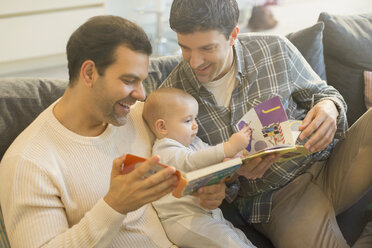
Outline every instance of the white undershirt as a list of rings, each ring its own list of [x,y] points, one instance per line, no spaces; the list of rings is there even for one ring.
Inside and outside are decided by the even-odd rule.
[[[236,81],[235,77],[237,72],[236,63],[235,58],[232,66],[228,72],[221,78],[217,80],[202,84],[206,88],[213,94],[218,105],[223,106],[227,108],[229,108],[230,104],[230,102],[233,90],[234,90]]]

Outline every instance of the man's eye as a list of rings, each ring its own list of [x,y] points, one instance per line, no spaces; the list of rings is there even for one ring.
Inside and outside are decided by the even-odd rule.
[[[134,80],[132,80],[122,79],[121,81],[125,84],[129,85],[134,83]]]
[[[206,47],[202,49],[205,51],[212,51],[216,48],[214,46],[212,47]]]

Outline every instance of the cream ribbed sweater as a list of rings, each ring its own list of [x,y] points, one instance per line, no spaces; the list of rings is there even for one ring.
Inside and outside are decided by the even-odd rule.
[[[106,204],[103,198],[108,190],[113,159],[124,153],[133,153],[143,156],[149,156],[151,148],[150,144],[151,136],[144,126],[141,116],[143,104],[139,103],[132,110],[126,125],[122,127],[108,126],[104,133],[97,137],[84,137],[71,132],[58,122],[52,112],[54,104],[47,109],[18,137],[4,156],[0,166],[0,200],[8,236],[13,247],[38,247],[42,246],[55,247],[170,247],[171,245],[151,205],[147,205],[126,215],[121,215]]]

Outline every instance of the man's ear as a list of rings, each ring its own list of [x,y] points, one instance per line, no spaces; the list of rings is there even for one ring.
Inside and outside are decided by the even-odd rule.
[[[232,32],[231,31],[230,40],[230,45],[232,46],[237,38],[239,33],[239,31],[240,31],[238,26],[235,26]]]
[[[84,61],[81,67],[80,74],[80,76],[82,80],[87,87],[92,88],[95,80],[96,79],[96,75],[97,73],[94,61],[90,60],[85,60],[87,61]]]
[[[167,135],[168,133],[168,131],[166,127],[165,120],[161,119],[159,119],[155,121],[155,126],[154,124],[156,132],[160,133],[158,134]]]

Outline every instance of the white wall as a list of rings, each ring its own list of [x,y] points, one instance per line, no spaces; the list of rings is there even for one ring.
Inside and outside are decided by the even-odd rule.
[[[0,44],[0,75],[18,71],[22,71],[29,70],[51,66],[66,64],[65,51],[65,47],[68,39],[72,32],[82,23],[86,21],[89,17],[106,13],[104,4],[104,0],[31,0],[0,0],[0,31],[1,35]]]
[[[106,6],[108,14],[118,15],[130,20],[141,26],[149,36],[154,49],[153,56],[162,55],[168,55],[175,52],[179,49],[176,40],[176,35],[169,27],[169,13],[172,0],[106,0]],[[159,38],[158,33],[164,39],[158,40]]]
[[[166,39],[161,41],[161,45],[166,46],[168,52],[179,51],[174,32],[170,30],[168,21],[169,17],[169,11],[172,0],[0,0],[0,76],[7,75],[17,75],[11,73],[19,71],[26,71],[57,66],[66,64],[65,51],[65,46],[71,33],[90,16],[104,13],[118,15],[133,21],[143,27],[155,45],[156,39],[157,22],[156,15],[150,11],[159,9],[156,4],[163,3],[163,34]],[[264,31],[267,33],[286,34],[311,25],[315,23],[320,11],[327,11],[334,14],[351,14],[372,12],[372,0],[280,0],[280,4],[276,6],[271,6],[275,18],[279,20],[278,26],[273,29]],[[249,18],[250,5],[254,2],[262,0],[237,0],[242,14]],[[242,17],[240,30],[244,32],[247,20]],[[156,46],[153,47],[156,53]],[[27,71],[24,75],[29,75]]]
[[[159,19],[157,14],[160,10],[163,18],[160,22],[162,28],[161,33],[165,36],[171,36],[175,41],[175,34],[170,30],[168,22],[169,15],[169,11],[172,0],[0,0],[0,30],[2,37],[0,40],[0,76],[7,75],[18,72],[34,70],[50,67],[62,66],[67,64],[65,52],[65,47],[68,39],[71,34],[76,28],[90,17],[96,15],[105,14],[118,15],[135,22],[142,27],[149,36],[153,44],[155,54],[159,52],[156,45]],[[169,43],[173,44],[174,49],[178,49],[177,43],[167,41],[162,44]]]

